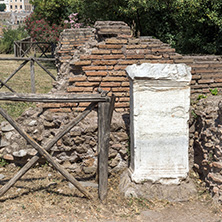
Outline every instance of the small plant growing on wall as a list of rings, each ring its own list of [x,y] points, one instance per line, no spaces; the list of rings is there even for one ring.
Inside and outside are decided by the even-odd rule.
[[[218,88],[213,88],[215,89],[210,89],[208,90],[212,93],[211,94],[215,96],[218,95]]]

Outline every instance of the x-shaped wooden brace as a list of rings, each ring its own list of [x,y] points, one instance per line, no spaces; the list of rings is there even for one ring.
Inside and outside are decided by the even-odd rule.
[[[46,145],[45,149],[38,144],[35,140],[22,130],[12,118],[0,107],[0,114],[18,131],[20,135],[34,147],[38,152],[35,156],[30,159],[11,180],[0,189],[0,196],[2,195],[14,185],[19,178],[20,178],[39,160],[40,156],[44,156],[64,177],[68,180],[80,191],[84,194],[87,198],[92,199],[92,197],[84,187],[71,175],[61,166],[56,162],[54,161],[52,157],[47,151],[51,149],[56,142],[60,139],[76,125],[90,113],[96,105],[97,104],[96,102],[92,102],[82,113],[81,115],[80,115],[72,121],[57,133],[53,140],[52,140]]]

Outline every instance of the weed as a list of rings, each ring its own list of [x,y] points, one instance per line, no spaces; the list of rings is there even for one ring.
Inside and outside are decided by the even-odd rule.
[[[1,167],[5,167],[8,163],[5,159],[1,158],[0,159],[0,165]]]
[[[218,88],[213,88],[215,89],[210,89],[208,90],[212,93],[211,94],[215,96],[218,95]]]
[[[199,96],[198,94],[197,100],[203,99],[208,97],[207,96],[202,94],[200,94]]]
[[[191,111],[192,116],[196,119],[198,117],[194,110]]]

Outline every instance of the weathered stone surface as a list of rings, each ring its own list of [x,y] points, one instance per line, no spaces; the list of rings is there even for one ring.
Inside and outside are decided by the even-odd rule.
[[[190,102],[190,88],[189,86],[191,78],[190,68],[185,65],[180,64],[176,65],[172,64],[143,64],[139,66],[133,65],[126,68],[127,73],[129,74],[130,79],[131,117],[131,161],[132,179],[136,182],[141,182],[145,180],[157,181],[163,183],[179,183],[180,179],[186,177],[189,169],[188,162],[188,155],[189,133],[188,126]]]

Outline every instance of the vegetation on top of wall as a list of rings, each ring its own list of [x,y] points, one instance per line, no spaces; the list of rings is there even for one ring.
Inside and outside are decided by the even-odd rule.
[[[164,42],[170,43],[172,47],[176,48],[177,52],[185,54],[195,53],[214,54],[222,54],[222,19],[221,15],[222,11],[222,1],[214,0],[151,0],[147,1],[143,0],[99,0],[95,1],[87,0],[50,0],[46,1],[38,0],[32,0],[32,3],[35,7],[34,13],[39,14],[51,24],[55,24],[59,25],[62,21],[67,20],[69,15],[75,12],[79,13],[78,17],[81,23],[92,25],[96,20],[122,20],[129,24],[132,28],[135,35],[149,36],[153,36]]]

